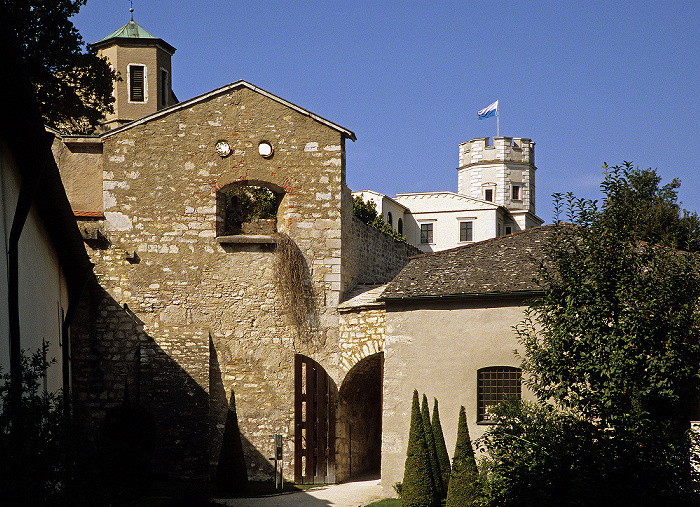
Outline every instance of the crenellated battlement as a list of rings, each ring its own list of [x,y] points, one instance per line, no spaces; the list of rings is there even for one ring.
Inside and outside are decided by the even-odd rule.
[[[493,138],[493,144],[489,144],[490,138],[476,138],[459,145],[459,167],[463,167],[479,163],[500,162],[506,162],[525,163],[534,166],[534,150],[535,142],[528,138],[496,137]]]

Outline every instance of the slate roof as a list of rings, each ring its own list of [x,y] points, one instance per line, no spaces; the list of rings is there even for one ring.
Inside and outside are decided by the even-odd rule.
[[[553,224],[529,229],[504,236],[443,251],[415,256],[389,284],[380,299],[388,302],[410,299],[424,299],[516,295],[531,295],[541,292],[535,280],[538,261],[536,260],[541,254],[543,245],[554,230]]]

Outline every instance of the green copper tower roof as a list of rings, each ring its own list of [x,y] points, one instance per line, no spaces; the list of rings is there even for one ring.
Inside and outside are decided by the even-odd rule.
[[[114,38],[135,38],[158,39],[132,20],[109,35],[97,42],[98,43]]]
[[[109,46],[111,43],[120,41],[129,45],[150,45],[155,44],[159,45],[172,55],[177,50],[166,42],[150,33],[131,19],[128,23],[92,45],[93,47],[98,48]]]

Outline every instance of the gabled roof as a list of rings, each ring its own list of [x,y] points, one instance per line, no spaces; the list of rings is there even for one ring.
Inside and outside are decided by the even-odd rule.
[[[493,202],[479,199],[449,191],[433,191],[429,192],[400,193],[395,197],[396,201],[408,207],[414,213],[441,211],[483,210],[503,208],[504,207]],[[428,207],[428,209],[420,209],[421,204]],[[439,202],[440,208],[434,208]]]
[[[172,55],[177,49],[161,39],[154,36],[132,20],[102,39],[91,45],[96,48],[108,46],[112,43],[116,43],[120,41],[125,42],[144,42],[152,44],[159,44]]]
[[[243,80],[238,81],[221,87],[204,94],[160,110],[154,113],[104,133],[101,137],[106,138],[118,133],[148,122],[162,117],[174,112],[189,108],[196,104],[203,102],[214,96],[228,92],[237,88],[246,88],[269,98],[339,132],[349,139],[355,141],[356,137],[353,132],[338,125],[294,104],[249,83]]]
[[[534,278],[537,274],[538,260],[542,254],[542,247],[554,231],[554,225],[548,225],[528,229],[504,236],[452,249],[412,257],[408,264],[390,283],[383,293],[380,299],[388,302],[404,300],[519,295],[532,295],[542,292]]]

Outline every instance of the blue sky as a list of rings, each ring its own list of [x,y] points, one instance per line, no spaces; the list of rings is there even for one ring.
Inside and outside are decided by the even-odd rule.
[[[581,197],[598,198],[603,164],[615,165],[627,160],[643,168],[657,168],[665,183],[676,177],[681,179],[680,199],[687,210],[700,212],[700,4],[697,0],[576,2],[358,1],[134,0],[134,20],[147,30],[178,48],[173,58],[173,89],[181,101],[242,79],[356,132],[357,142],[347,142],[347,182],[352,190],[372,189],[392,196],[399,192],[457,190],[458,143],[496,134],[496,119],[477,121],[476,111],[500,100],[500,135],[530,138],[536,142],[537,214],[547,222],[552,220],[551,193],[570,191]],[[87,42],[99,40],[129,21],[129,0],[89,0],[73,21]]]

